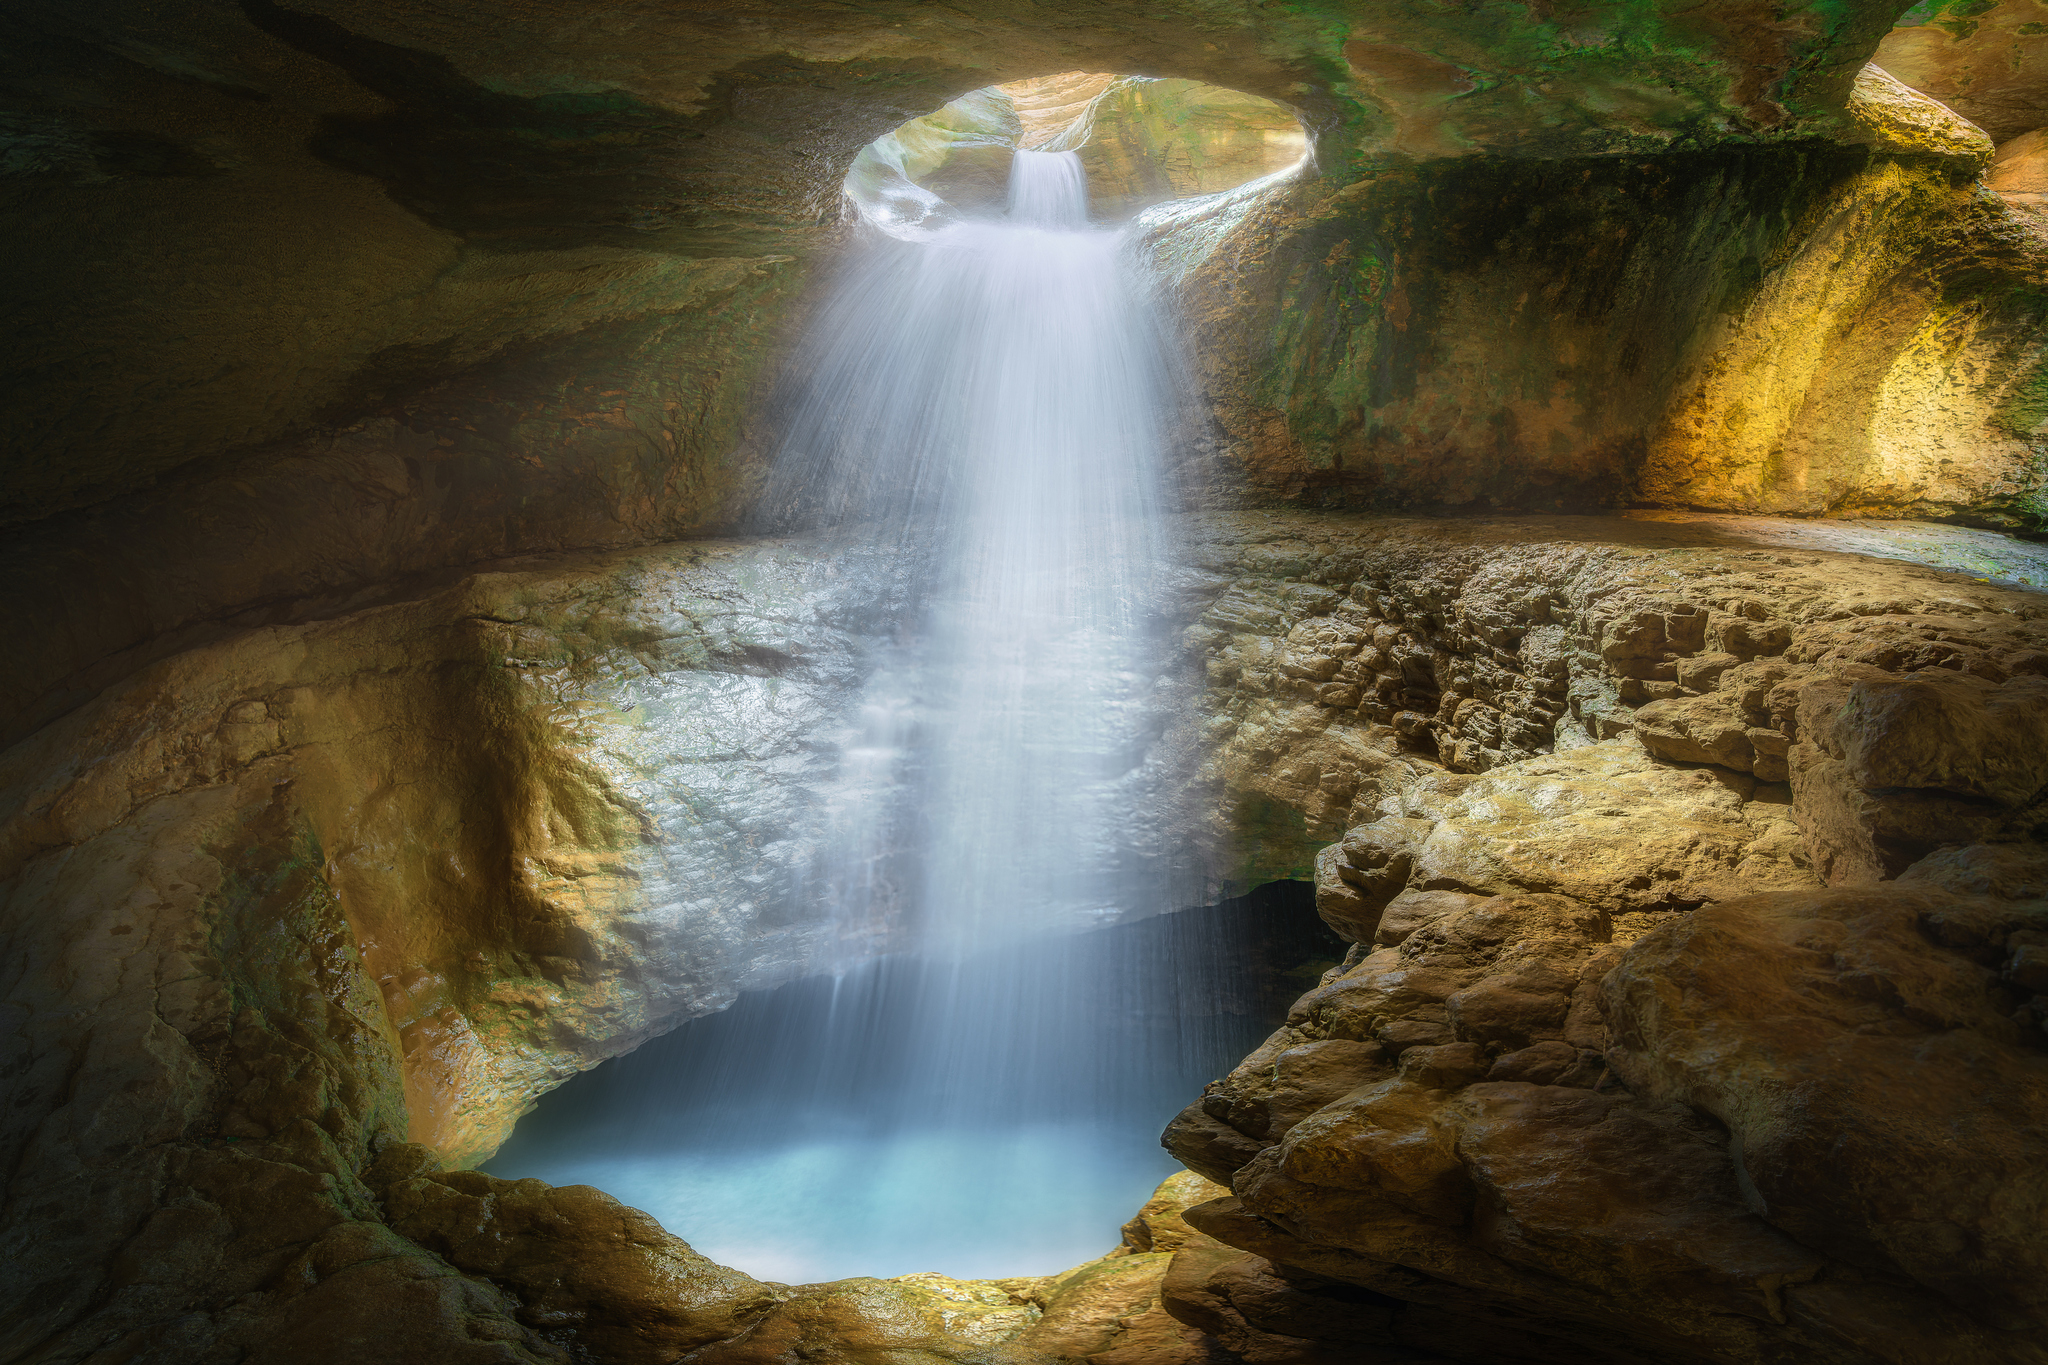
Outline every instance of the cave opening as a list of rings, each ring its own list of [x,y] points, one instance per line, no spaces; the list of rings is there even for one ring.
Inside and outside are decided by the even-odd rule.
[[[1191,419],[1171,283],[1182,223],[1201,221],[1301,172],[1309,143],[1294,115],[1266,100],[1191,82],[1074,72],[974,91],[863,149],[843,181],[857,232],[792,364],[762,516],[768,530],[812,532],[880,552],[901,592],[851,711],[826,738],[835,758],[799,897],[822,910],[825,929],[804,947],[801,980],[758,992],[549,1094],[487,1167],[494,1174],[598,1185],[648,1211],[702,1251],[745,1272],[784,1283],[933,1271],[955,1276],[1046,1274],[1094,1256],[1175,1164],[1156,1139],[1176,1110],[1272,1027],[1280,973],[1318,973],[1344,954],[1299,882],[1189,912],[1219,886],[1209,850],[1172,847],[1156,741],[1187,680],[1175,676],[1160,600],[1174,589],[1168,449]]]

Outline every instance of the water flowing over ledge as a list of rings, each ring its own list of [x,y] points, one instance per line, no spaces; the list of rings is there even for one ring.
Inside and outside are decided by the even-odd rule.
[[[1196,1018],[1173,1000],[1173,955],[1135,960],[1129,936],[1079,933],[1162,908],[1151,866],[1163,853],[1145,802],[1151,661],[1162,649],[1153,597],[1163,568],[1161,450],[1181,387],[1157,305],[1120,233],[1089,227],[1086,178],[1073,151],[1015,152],[1004,217],[957,223],[911,243],[878,236],[852,259],[822,314],[776,477],[786,507],[914,556],[922,582],[838,745],[840,775],[809,886],[830,910],[814,991],[782,996],[772,1028],[700,1032],[699,1048],[737,1053],[678,1058],[700,1082],[666,1092],[671,1137],[603,1160],[602,1184],[672,1215],[674,1230],[748,1272],[794,1278],[939,1268],[953,1274],[1055,1270],[1080,1258],[1171,1168],[1151,1141],[1173,1101],[1241,1047],[1247,1019]],[[992,1201],[1003,1205],[1004,1248],[980,1248]],[[1104,1046],[1124,1013],[1148,1021],[1140,1036]],[[564,1168],[544,1159],[532,1168],[559,1181]],[[512,1152],[495,1169],[527,1171]]]

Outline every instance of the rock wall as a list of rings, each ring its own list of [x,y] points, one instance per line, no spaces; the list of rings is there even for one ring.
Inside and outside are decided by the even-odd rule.
[[[1365,165],[1348,184],[1326,175],[1240,208],[1227,233],[1197,222],[1200,265],[1179,267],[1213,428],[1185,477],[1211,498],[1247,484],[1264,498],[1386,510],[1434,505],[1580,510],[1627,503],[1797,515],[1930,516],[2025,528],[2039,524],[2042,461],[2034,411],[2047,242],[2035,218],[1974,184],[1991,145],[1975,133],[1969,147],[1887,135],[1881,152],[1810,144],[1561,161],[1466,158]],[[1167,232],[1159,246],[1169,257],[1191,254]],[[1922,100],[1942,127],[1968,127]]]
[[[1166,1281],[1166,1311],[1252,1359],[2033,1361],[2043,1359],[2038,1096],[2048,1075],[2048,981],[2031,964],[2048,928],[2041,724],[2048,613],[2036,597],[1910,567],[1812,554],[1578,541],[1394,523],[1361,547],[1335,518],[1319,534],[1294,520],[1280,542],[1318,603],[1279,640],[1218,640],[1222,675],[1261,661],[1266,697],[1239,703],[1259,747],[1221,738],[1221,762],[1278,776],[1278,735],[1316,735],[1315,759],[1285,776],[1302,796],[1317,765],[1326,827],[1351,826],[1316,859],[1319,909],[1357,947],[1270,1039],[1169,1127],[1168,1148],[1234,1194],[1190,1210],[1189,1223],[1231,1249],[1184,1250]],[[1487,746],[1531,696],[1544,696],[1555,753],[1524,758]],[[1444,699],[1364,730],[1337,704],[1378,687],[1378,713],[1415,696]],[[1337,765],[1331,736],[1378,762]],[[1329,799],[1334,777],[1357,783],[1347,807]],[[1390,593],[1374,565],[1401,566]]]
[[[623,13],[602,0],[523,0],[418,9],[367,0],[223,7],[195,0],[149,11],[102,3],[20,13],[0,71],[0,205],[14,222],[7,372],[18,380],[4,466],[10,630],[45,642],[3,679],[10,736],[24,734],[140,666],[219,630],[323,615],[409,576],[520,553],[644,544],[736,526],[775,434],[765,397],[839,244],[838,180],[865,143],[973,88],[1078,69],[1169,78],[1157,90],[1245,92],[1293,110],[1313,136],[1311,177],[1244,224],[1190,296],[1214,426],[1190,441],[1189,489],[1202,496],[1399,506],[1606,507],[1620,500],[1813,514],[1856,510],[2030,525],[2038,486],[2038,231],[1969,187],[1980,153],[1967,126],[1856,79],[1892,20],[1891,6],[1811,6],[1703,20],[1686,5],[1616,6],[1522,24],[1419,4],[1217,10],[1100,0],[1081,24],[1028,5],[904,14],[887,5]],[[1210,185],[1192,162],[1163,170],[1175,192]],[[1129,147],[1107,138],[1093,152],[1105,174]]]
[[[1959,4],[1937,1],[1915,5],[1899,16],[1894,29],[1884,37],[1873,60],[1913,87],[1949,105],[2001,143],[2048,124],[2048,44],[2043,41],[2048,12],[2037,0],[1964,0]]]
[[[952,1291],[839,1288],[791,1297],[718,1269],[599,1195],[447,1171],[487,1154],[530,1098],[567,1074],[751,988],[804,973],[823,920],[798,891],[832,772],[821,745],[906,600],[913,563],[836,543],[764,540],[513,562],[333,618],[247,629],[156,662],[4,753],[8,1089],[8,1351],[56,1360],[164,1333],[166,1359],[553,1359],[574,1348],[621,1360],[765,1348],[755,1323],[858,1355],[953,1321]],[[1747,1083],[1666,1078],[1674,1031],[1709,1025],[1648,1015],[1626,1028],[1663,1031],[1624,1056],[1610,973],[1706,970],[1645,955],[1697,941],[1725,906],[1766,906],[1742,935],[1838,933],[1769,926],[1832,916],[1846,936],[1905,933],[1883,874],[1917,858],[1911,923],[1958,923],[1950,996],[1998,1001],[2033,979],[2025,908],[1985,912],[1987,889],[2032,899],[2028,874],[1928,844],[2039,838],[2031,795],[2045,609],[2032,595],[1924,566],[1745,539],[1739,525],[1593,518],[1421,520],[1252,512],[1185,522],[1182,569],[1161,609],[1180,622],[1181,651],[1159,660],[1157,742],[1141,766],[1157,806],[1124,837],[1214,889],[1313,875],[1326,919],[1365,949],[1181,1124],[1175,1149],[1211,1177],[1265,1169],[1307,1116],[1437,1057],[1399,1100],[1425,1116],[1473,1086],[1545,1088],[1544,1106],[1688,1103],[1720,1124],[1746,1123]],[[1315,1235],[1277,1250],[1249,1175],[1237,1180],[1247,1214],[1215,1214],[1153,1309],[1140,1282],[1102,1288],[1153,1334],[1083,1353],[1240,1350],[1259,1333],[1354,1341],[1311,1310],[1333,1299],[1423,1333],[1388,1273],[1362,1279]],[[1632,1341],[1679,1291],[1637,1308],[1563,1313],[1554,1336]],[[1642,1143],[1692,1142],[1702,1182],[1718,1179],[1709,1119],[1652,1117]],[[1438,1305],[1464,1321],[1523,1292],[1490,1270]],[[1892,1286],[1892,1262],[1814,1244],[1790,1226],[1781,1235]],[[1775,1329],[1681,1341],[1703,1359],[1735,1359]],[[1985,1034],[2028,1076],[2024,1019]],[[1453,1262],[1400,1260],[1379,1243],[1350,1250],[1441,1279]],[[1027,1321],[1007,1318],[981,1345],[1014,1343]],[[1573,1131],[1540,1105],[1527,1132]]]
[[[8,215],[7,670],[0,681],[7,1184],[0,1354],[10,1359],[498,1361],[1082,1356],[1103,1360],[2039,1360],[2039,1291],[2041,614],[2032,597],[1715,526],[1573,518],[1405,522],[1287,511],[1190,518],[1141,788],[1160,818],[1129,836],[1211,892],[1301,875],[1360,950],[1265,1051],[1193,1107],[1173,1138],[1192,1165],[1236,1184],[1180,1237],[1051,1286],[762,1286],[714,1266],[603,1196],[465,1173],[538,1089],[681,1018],[805,969],[820,921],[792,899],[828,766],[819,747],[905,594],[902,561],[842,546],[699,540],[741,524],[773,435],[779,366],[841,244],[837,184],[860,146],[971,88],[1074,70],[1154,75],[1275,100],[1301,117],[1314,157],[1300,179],[1166,224],[1209,411],[1183,445],[1190,503],[1587,510],[1617,504],[2039,524],[2042,219],[1976,182],[1991,146],[1932,94],[2008,145],[2034,128],[2032,1],[1859,4],[1710,12],[1675,0],[1536,15],[1428,4],[916,8],[877,3],[622,9],[612,0],[84,2],[10,12],[0,53],[0,206]]]

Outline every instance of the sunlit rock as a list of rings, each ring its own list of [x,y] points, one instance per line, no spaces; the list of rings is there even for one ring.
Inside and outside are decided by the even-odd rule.
[[[9,446],[0,493],[10,650],[0,687],[5,1351],[29,1360],[555,1365],[592,1360],[1151,1365],[1353,1361],[2042,1362],[2041,1136],[2044,577],[2039,552],[1980,528],[2042,529],[2048,396],[2039,130],[2048,124],[2048,7],[2038,0],[1876,7],[1297,5],[670,6],[167,2],[17,9],[1,59],[0,194],[9,217]],[[1144,910],[1197,904],[1280,877],[1313,880],[1324,920],[1354,943],[1265,1044],[1189,1104],[1168,1135],[1185,1162],[1105,1257],[1045,1279],[865,1278],[789,1288],[722,1269],[606,1195],[470,1172],[537,1093],[739,993],[900,946],[896,923],[848,936],[819,899],[820,848],[859,797],[837,765],[880,659],[915,633],[916,536],[819,539],[771,468],[793,430],[824,289],[886,228],[913,239],[996,208],[1017,156],[1072,153],[1094,176],[1097,221],[1123,218],[1200,389],[1171,424],[1161,574],[1119,601],[1158,629],[1116,668],[1104,803],[1057,855],[1119,860]],[[991,887],[990,938],[1028,919],[1000,841],[942,807],[933,846]],[[988,613],[982,655],[1029,637]],[[948,1046],[1014,1022],[989,1005]]]
[[[1913,156],[1935,156],[1953,159],[1973,168],[1982,168],[1995,154],[1991,137],[1940,102],[1916,91],[1876,65],[1863,67],[1850,93],[1845,112],[1858,131],[1848,139],[1890,154]]]

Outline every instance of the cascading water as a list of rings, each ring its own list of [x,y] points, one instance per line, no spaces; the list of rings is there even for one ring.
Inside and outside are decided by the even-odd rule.
[[[817,515],[929,557],[925,616],[868,692],[865,731],[848,747],[863,760],[859,807],[824,856],[840,929],[857,958],[909,930],[909,946],[954,956],[1007,935],[1099,924],[1129,900],[1103,833],[1124,823],[1117,778],[1131,766],[1134,692],[1149,681],[1148,597],[1159,559],[1159,454],[1174,389],[1158,321],[1132,278],[1119,234],[1087,228],[1085,180],[1076,154],[1016,152],[1008,215],[1003,221],[958,223],[918,242],[883,241],[846,280],[820,324],[811,381],[780,460],[780,480]],[[881,844],[903,848],[905,831],[918,826],[908,881],[874,882]],[[879,822],[872,803],[877,778],[904,806]]]
[[[1161,651],[1149,622],[1161,554],[1161,448],[1176,396],[1166,337],[1116,233],[1088,227],[1085,182],[1076,154],[1017,152],[1006,217],[871,243],[825,309],[802,367],[810,377],[781,458],[776,499],[811,519],[901,546],[924,573],[922,606],[875,668],[847,735],[811,888],[832,916],[814,980],[737,1006],[615,1064],[609,1085],[644,1088],[643,1106],[593,1149],[588,1132],[523,1128],[493,1170],[590,1181],[653,1213],[706,1254],[762,1276],[793,1281],[935,1269],[958,1275],[1044,1273],[1094,1256],[1172,1163],[1155,1145],[1162,1123],[1257,1031],[1241,984],[1218,987],[1193,923],[1102,926],[1162,907],[1146,832],[1143,764]]]

